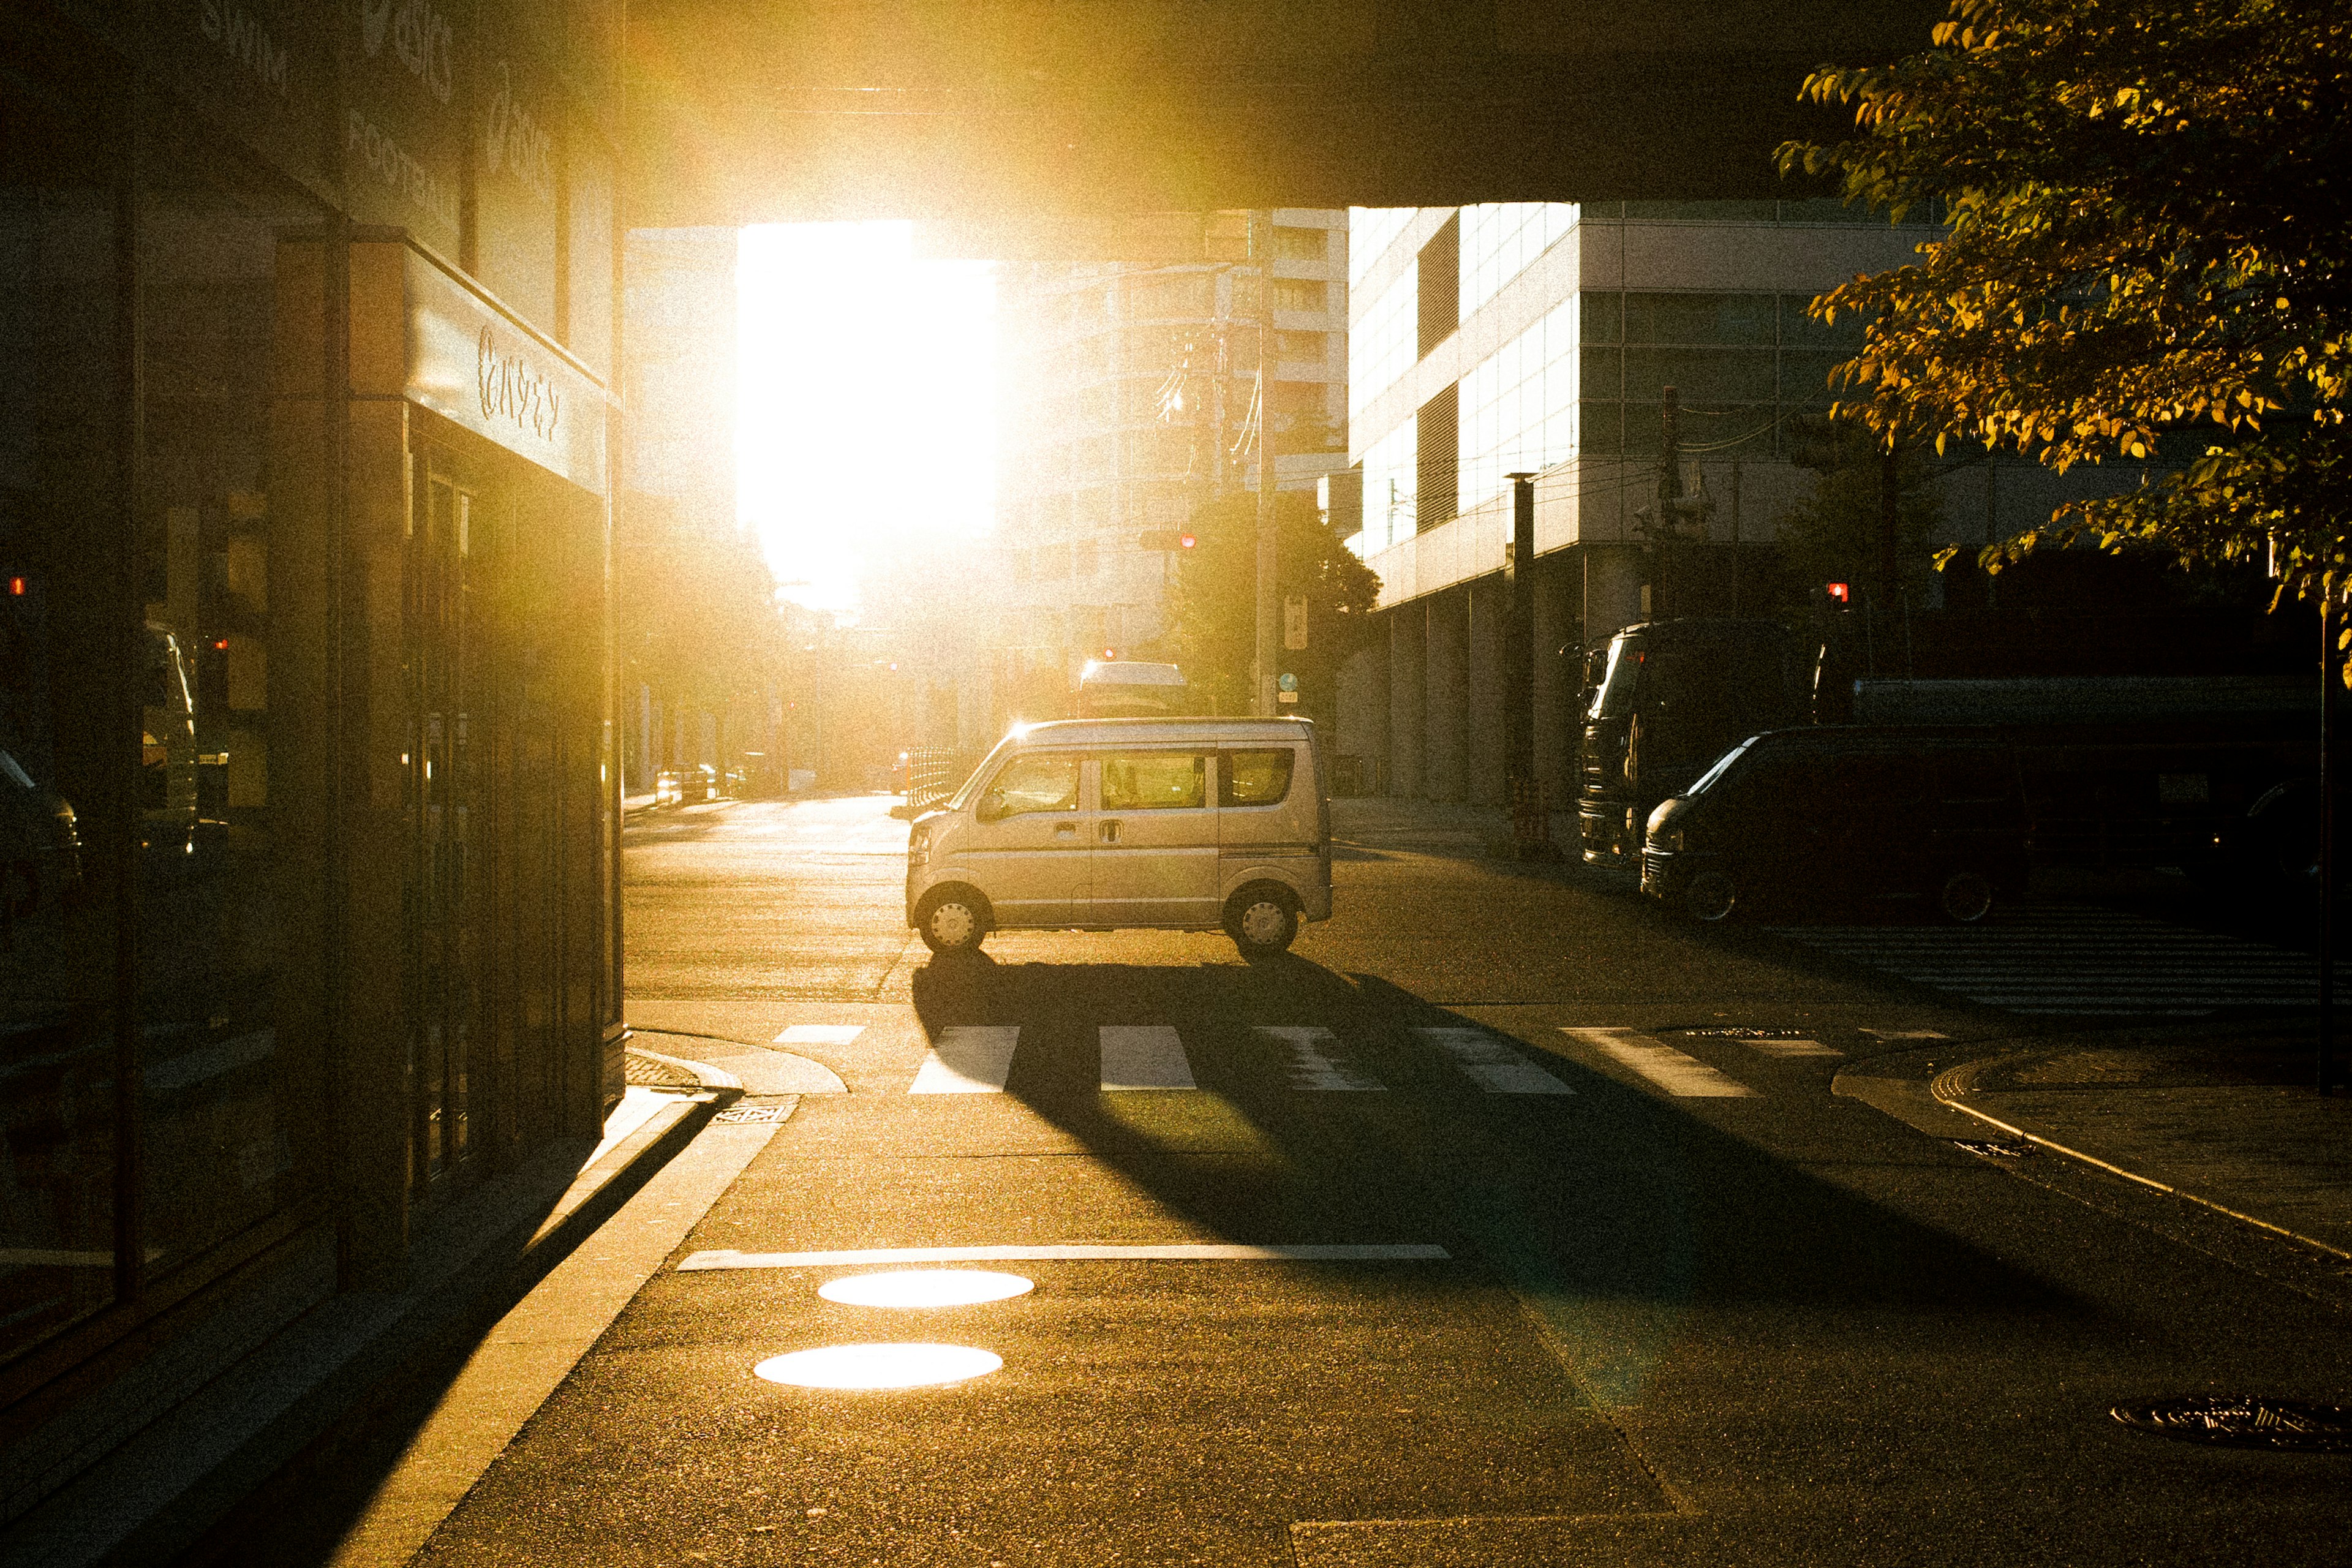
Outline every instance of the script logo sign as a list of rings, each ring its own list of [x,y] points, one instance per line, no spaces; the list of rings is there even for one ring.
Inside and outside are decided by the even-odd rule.
[[[508,421],[546,441],[553,440],[560,418],[560,400],[551,379],[514,355],[500,352],[493,329],[485,324],[478,337],[478,388],[481,413],[486,418]]]

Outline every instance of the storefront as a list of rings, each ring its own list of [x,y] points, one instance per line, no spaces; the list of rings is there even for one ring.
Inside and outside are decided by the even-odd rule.
[[[611,130],[589,5],[554,39],[532,36],[527,5],[164,4],[99,13],[6,0],[0,14],[0,1523],[24,1511],[184,1383],[333,1291],[389,1285],[452,1196],[563,1139],[593,1139],[620,1087],[616,824],[608,616],[614,268]]]

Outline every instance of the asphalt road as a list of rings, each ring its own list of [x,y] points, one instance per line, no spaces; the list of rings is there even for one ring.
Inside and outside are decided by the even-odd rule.
[[[1479,861],[1474,841],[1364,811],[1343,814],[1336,919],[1305,931],[1287,963],[1246,967],[1223,937],[1152,933],[998,935],[981,963],[936,964],[902,925],[898,827],[876,798],[692,807],[631,827],[626,853],[630,1018],[635,1026],[787,1045],[838,1072],[847,1094],[804,1099],[425,1548],[428,1564],[1348,1565],[2342,1563],[2352,1511],[2352,1459],[2204,1448],[2134,1434],[2107,1414],[2135,1397],[2251,1392],[2352,1398],[2345,1316],[2232,1255],[2231,1262],[1956,1143],[1887,1092],[2022,1025],[1948,984],[1772,931],[1699,931],[1569,874]],[[918,1311],[836,1303],[817,1288],[879,1267],[775,1257],[853,1249],[1071,1247],[1105,1253],[972,1262],[1034,1283],[1010,1300]],[[1002,1367],[943,1387],[826,1392],[755,1376],[767,1358],[830,1345],[913,1341],[990,1352]]]

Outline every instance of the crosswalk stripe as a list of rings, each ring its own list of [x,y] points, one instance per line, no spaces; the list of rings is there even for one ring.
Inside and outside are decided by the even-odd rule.
[[[950,1026],[941,1030],[908,1092],[915,1094],[1002,1093],[1004,1089],[1020,1033],[1018,1026]]]
[[[820,1045],[845,1046],[855,1042],[864,1032],[865,1026],[819,1025],[795,1025],[788,1027],[775,1037],[774,1043],[784,1045]]]
[[[1451,1057],[1462,1071],[1487,1093],[1562,1095],[1574,1093],[1570,1086],[1545,1071],[1485,1030],[1457,1026],[1417,1026],[1413,1031],[1420,1038]]]
[[[1197,1086],[1177,1030],[1168,1026],[1102,1026],[1098,1031],[1101,1052],[1101,1090],[1106,1091],[1194,1089]]]
[[[1628,1029],[1563,1026],[1563,1033],[1604,1054],[1675,1097],[1696,1098],[1755,1097],[1756,1091],[1692,1056]]]
[[[997,1246],[877,1248],[781,1253],[749,1253],[732,1249],[712,1249],[691,1253],[677,1265],[678,1271],[860,1266],[921,1263],[1052,1261],[1375,1262],[1451,1260],[1448,1249],[1432,1243],[1187,1244]]]
[[[1318,1026],[1260,1026],[1254,1027],[1253,1034],[1287,1045],[1290,1054],[1290,1088],[1301,1090],[1359,1091],[1383,1091],[1386,1086],[1335,1058],[1330,1054],[1338,1043],[1329,1029]]]

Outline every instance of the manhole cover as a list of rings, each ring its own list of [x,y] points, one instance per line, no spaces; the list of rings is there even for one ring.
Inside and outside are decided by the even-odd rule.
[[[780,1123],[787,1120],[792,1113],[793,1105],[740,1105],[718,1113],[712,1120],[717,1122],[740,1123]]]
[[[1675,1033],[1695,1037],[1744,1039],[1814,1038],[1814,1030],[1795,1028],[1712,1027],[1675,1026],[1658,1030],[1653,1033]]]
[[[2135,1429],[2189,1441],[2289,1452],[2352,1453],[2352,1407],[2270,1397],[2192,1397],[2114,1406],[2111,1413],[2116,1420]]]
[[[2031,1142],[2012,1141],[1993,1141],[1953,1140],[1955,1146],[1968,1152],[1988,1156],[2005,1158],[2021,1158],[2033,1154],[2034,1147]]]

